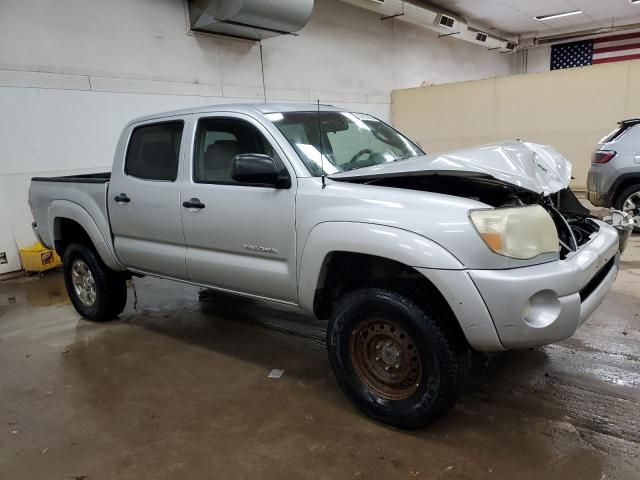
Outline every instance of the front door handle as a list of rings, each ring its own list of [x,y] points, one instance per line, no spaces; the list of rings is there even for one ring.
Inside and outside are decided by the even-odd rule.
[[[205,208],[205,204],[204,204],[197,198],[192,198],[188,201],[183,202],[183,207],[190,209],[195,209],[199,210]]]
[[[114,199],[117,203],[121,204],[125,203],[129,203],[131,201],[129,197],[124,193],[122,193],[114,197]]]

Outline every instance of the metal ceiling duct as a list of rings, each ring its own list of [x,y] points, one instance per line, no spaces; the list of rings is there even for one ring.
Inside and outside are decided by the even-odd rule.
[[[511,53],[517,50],[518,45],[514,42],[499,38],[479,28],[470,26],[464,19],[455,17],[447,12],[438,11],[433,7],[429,7],[408,2],[404,0],[341,0],[344,2],[378,13],[382,19],[393,19],[415,25],[435,31],[441,36],[451,36],[472,43],[483,46],[491,50],[496,50],[506,53]]]
[[[299,30],[307,23],[313,10],[314,0],[189,0],[189,10],[191,30],[254,40],[259,40],[285,34],[290,34]]]

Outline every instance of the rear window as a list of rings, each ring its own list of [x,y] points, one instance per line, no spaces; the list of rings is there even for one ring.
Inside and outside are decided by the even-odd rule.
[[[177,177],[180,146],[184,123],[181,121],[140,126],[134,129],[132,133],[125,161],[125,174],[145,180],[166,181],[175,181]]]
[[[633,127],[637,125],[637,123],[623,123],[602,139],[598,144],[603,144],[611,142],[620,138],[629,130]]]

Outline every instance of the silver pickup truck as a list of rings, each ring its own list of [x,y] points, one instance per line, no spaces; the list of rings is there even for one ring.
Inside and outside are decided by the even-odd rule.
[[[358,407],[375,419],[404,428],[416,428],[434,421],[453,405],[463,385],[472,351],[490,352],[539,346],[570,337],[600,304],[617,276],[619,259],[617,230],[590,216],[568,188],[571,165],[553,148],[517,140],[434,156],[426,155],[420,147],[385,123],[369,115],[327,106],[325,105],[223,105],[165,113],[137,119],[126,126],[117,145],[112,173],[33,179],[29,195],[36,235],[62,256],[68,293],[77,311],[87,319],[104,320],[117,316],[126,305],[126,280],[132,275],[152,275],[236,294],[293,305],[320,319],[328,319],[327,345],[330,362],[341,388]]]

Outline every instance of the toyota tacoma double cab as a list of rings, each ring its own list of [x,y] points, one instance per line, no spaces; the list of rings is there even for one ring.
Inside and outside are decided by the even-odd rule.
[[[99,321],[115,318],[124,308],[127,295],[126,280],[133,275],[152,275],[231,293],[296,306],[308,314],[328,321],[326,341],[330,363],[341,388],[355,405],[372,418],[406,429],[428,425],[452,407],[462,388],[472,352],[495,352],[539,346],[569,338],[602,301],[619,271],[618,234],[615,229],[589,215],[569,189],[571,164],[553,148],[518,140],[429,156],[415,143],[374,116],[329,106],[264,104],[203,107],[148,116],[128,123],[118,141],[111,173],[32,179],[29,196],[36,235],[63,258],[64,278],[73,305],[84,318]]]

